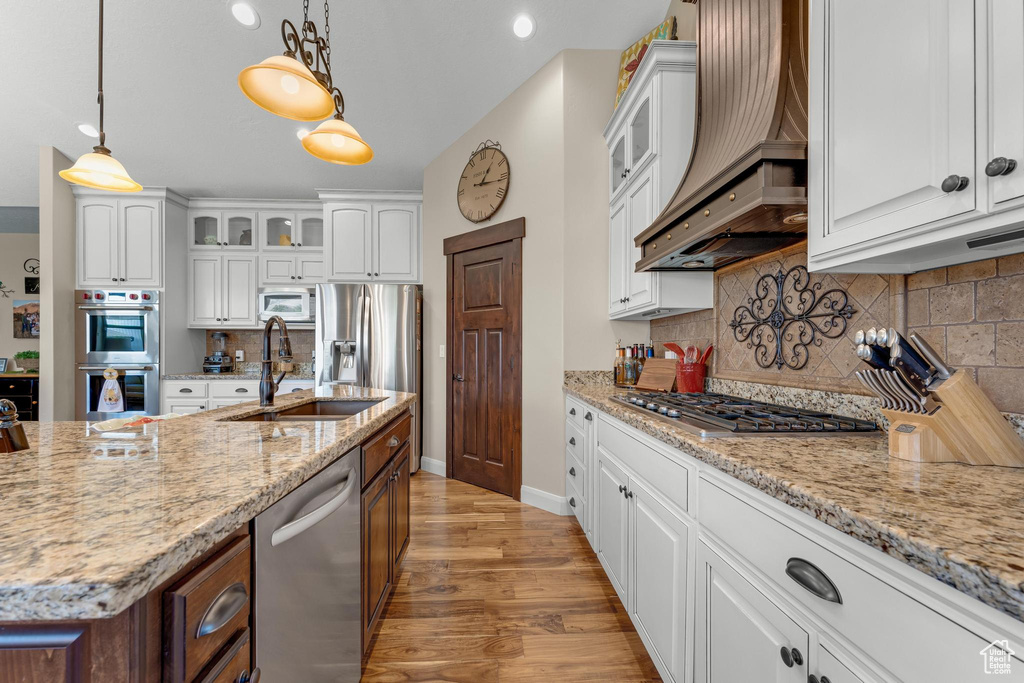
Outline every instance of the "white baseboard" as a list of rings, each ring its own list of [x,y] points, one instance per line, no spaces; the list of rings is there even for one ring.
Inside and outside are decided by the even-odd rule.
[[[446,463],[443,461],[432,459],[425,457],[421,457],[420,462],[420,469],[442,477],[446,477]]]
[[[573,514],[572,510],[566,498],[524,485],[521,488],[521,502],[528,505],[562,516],[568,516]]]

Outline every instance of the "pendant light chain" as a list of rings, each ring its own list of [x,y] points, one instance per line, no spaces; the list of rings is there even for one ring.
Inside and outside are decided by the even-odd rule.
[[[98,51],[98,96],[97,100],[99,105],[99,147],[105,147],[104,114],[104,106],[103,83],[102,79],[103,73],[103,32],[104,0],[99,0],[99,28]]]
[[[330,71],[331,62],[330,61],[331,54],[330,37],[329,12],[329,7],[328,0],[325,0],[324,4],[325,20],[325,38],[326,42],[325,53],[326,63],[328,71]]]

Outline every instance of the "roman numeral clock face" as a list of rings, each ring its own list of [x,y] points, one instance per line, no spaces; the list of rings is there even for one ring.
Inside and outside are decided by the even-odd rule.
[[[487,147],[474,154],[466,166],[458,183],[458,205],[465,218],[475,223],[487,220],[495,214],[505,199],[509,188],[510,174],[508,159],[501,150],[495,147]]]

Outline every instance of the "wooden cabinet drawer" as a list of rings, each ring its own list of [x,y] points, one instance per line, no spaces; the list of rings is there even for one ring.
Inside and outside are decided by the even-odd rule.
[[[233,638],[249,627],[250,601],[250,540],[247,535],[231,543],[190,574],[164,593],[164,682],[185,683],[195,680]]]
[[[210,396],[214,398],[227,398],[245,400],[255,400],[259,398],[259,383],[255,381],[238,381],[217,380],[210,382]]]
[[[685,466],[675,458],[641,440],[629,432],[628,428],[603,415],[599,415],[597,429],[597,445],[632,470],[649,485],[682,510],[688,513],[688,495],[689,479],[692,467]]]
[[[169,381],[163,383],[163,395],[169,399],[177,399],[182,398],[192,401],[207,397],[208,387],[208,383],[204,381]]]
[[[407,411],[362,446],[363,487],[372,480],[375,476],[391,459],[409,439],[411,428],[411,416]]]
[[[242,631],[225,647],[220,655],[199,676],[196,683],[237,683],[248,680],[250,672],[249,668],[251,659],[251,630],[247,628]]]
[[[582,462],[584,458],[585,437],[582,428],[576,426],[572,419],[566,419],[565,436],[566,447],[576,458]]]
[[[11,378],[0,378],[0,397],[7,397],[20,395],[23,396],[31,396],[34,392],[38,380],[34,379]]]
[[[827,548],[712,482],[702,478],[699,483],[699,514],[702,527],[767,576],[773,584],[843,635],[902,681],[960,681],[977,680],[980,669],[978,652],[1000,634],[985,634],[984,638],[958,625],[914,599],[894,586],[852,564]],[[812,578],[827,577],[837,590],[841,603],[827,601],[805,588],[787,573],[787,565],[794,559],[810,563],[822,574],[812,573]]]

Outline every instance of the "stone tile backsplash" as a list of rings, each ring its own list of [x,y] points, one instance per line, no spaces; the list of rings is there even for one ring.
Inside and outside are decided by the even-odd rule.
[[[207,355],[213,354],[214,342],[212,335],[216,332],[223,332],[227,334],[226,347],[227,352],[233,356],[237,349],[244,349],[246,363],[257,363],[261,360],[263,335],[262,330],[207,330]],[[313,359],[314,339],[315,334],[313,330],[289,330],[289,337],[295,363],[311,363]],[[272,353],[276,355],[278,347],[278,333],[275,327],[272,336]]]
[[[651,337],[659,356],[664,355],[664,342],[717,346],[708,375],[723,380],[747,381],[780,386],[837,391],[860,394],[865,393],[851,373],[861,366],[855,357],[852,337],[856,330],[876,326],[890,326],[919,333],[954,366],[968,369],[1002,412],[1024,413],[1024,254],[954,266],[908,275],[811,274],[812,281],[821,282],[823,289],[839,287],[848,292],[856,311],[842,340],[825,340],[821,346],[812,347],[807,367],[802,371],[762,369],[753,364],[753,350],[735,341],[728,325],[735,308],[751,294],[753,284],[761,274],[806,261],[804,244],[743,263],[715,273],[715,309],[654,320],[651,324]]]

